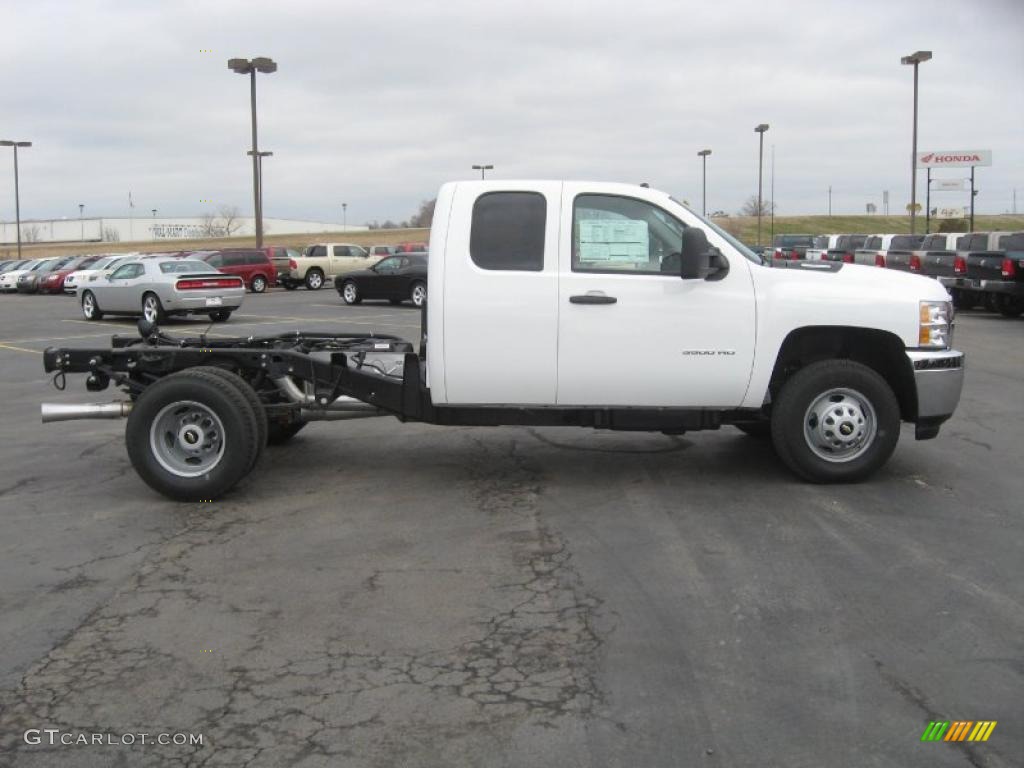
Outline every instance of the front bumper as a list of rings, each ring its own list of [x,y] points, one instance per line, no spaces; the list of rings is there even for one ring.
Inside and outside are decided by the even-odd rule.
[[[913,371],[917,402],[916,439],[930,439],[937,435],[941,424],[950,418],[959,403],[964,377],[964,354],[954,350],[908,350],[907,355]]]

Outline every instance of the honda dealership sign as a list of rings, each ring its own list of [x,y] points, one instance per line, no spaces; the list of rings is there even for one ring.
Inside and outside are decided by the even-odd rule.
[[[938,219],[956,219],[965,218],[968,213],[968,209],[961,206],[959,207],[940,207],[935,210],[934,217]]]
[[[920,152],[917,156],[917,168],[934,168],[988,166],[992,166],[992,154],[990,150],[967,150],[965,151],[942,151]]]

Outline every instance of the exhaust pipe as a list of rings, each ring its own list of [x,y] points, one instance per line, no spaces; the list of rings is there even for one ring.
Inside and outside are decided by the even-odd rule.
[[[387,415],[382,410],[370,404],[348,396],[342,396],[328,404],[321,404],[314,395],[305,392],[297,385],[291,377],[283,376],[272,379],[274,383],[285,396],[294,403],[306,406],[302,410],[303,418],[310,420],[326,420],[336,418],[327,414],[349,414],[353,417],[358,416],[366,416]]]
[[[63,421],[89,419],[114,419],[128,417],[133,405],[131,400],[111,403],[101,404],[80,404],[46,403],[41,404],[41,417],[42,423],[49,423]]]

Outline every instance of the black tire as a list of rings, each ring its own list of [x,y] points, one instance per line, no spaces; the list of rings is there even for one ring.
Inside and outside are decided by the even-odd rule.
[[[271,446],[281,445],[287,442],[306,426],[308,422],[297,419],[290,422],[270,421],[268,425],[268,431],[267,444]]]
[[[252,292],[258,294],[263,293],[267,290],[268,282],[265,276],[257,275],[252,278],[250,287]]]
[[[280,283],[285,290],[289,291],[293,291],[297,289],[297,284],[289,280],[290,281],[283,281]]]
[[[761,439],[768,439],[771,435],[771,425],[769,421],[761,421],[757,422],[750,422],[733,424],[737,429],[749,436]]]
[[[1000,297],[998,294],[990,293],[984,293],[983,295],[982,302],[985,309],[992,312],[1000,312]]]
[[[82,307],[83,315],[86,320],[95,321],[102,320],[103,314],[93,293],[87,290],[82,294]],[[92,307],[88,309],[87,304]]]
[[[899,436],[900,414],[898,402],[887,382],[877,372],[862,364],[848,360],[827,360],[811,364],[795,373],[783,386],[773,405],[771,432],[774,446],[780,458],[794,473],[811,482],[855,482],[866,478],[877,470],[888,460],[895,448]],[[823,432],[831,422],[810,411],[818,403],[826,403],[828,408],[858,406],[850,412],[863,414],[859,423],[856,416],[841,416],[834,437],[837,441],[847,434],[854,435],[874,422],[874,435],[865,435],[864,442],[852,446],[849,458],[842,459],[838,453],[833,460],[824,458],[811,447],[812,440],[806,433],[820,428]],[[827,400],[826,394],[840,391],[849,392],[862,398],[874,413],[874,418],[870,419],[870,411],[856,397]],[[827,453],[831,448],[819,447],[817,451]]]
[[[268,422],[265,409],[254,389],[238,374],[223,368],[212,366],[201,366],[189,369],[190,373],[202,374],[217,377],[233,385],[245,398],[254,414],[259,448],[252,460],[253,464],[250,469],[258,462],[264,447],[268,441]]]
[[[158,492],[174,500],[191,502],[215,499],[227,492],[247,475],[261,451],[257,419],[247,399],[235,385],[224,377],[206,372],[183,371],[166,377],[149,386],[137,399],[127,421],[126,432],[126,445],[132,464],[145,483]],[[179,440],[174,439],[173,427],[161,432],[159,424],[169,417],[176,417],[175,406],[192,410],[197,405],[220,422],[205,430],[202,440],[209,434],[217,436],[221,448],[219,457],[212,458],[206,471],[202,466],[185,470],[197,473],[189,476],[167,467],[161,460]],[[160,456],[155,452],[154,443],[160,447]]]
[[[959,310],[970,310],[977,306],[979,302],[979,297],[975,292],[958,289],[952,289],[951,293],[954,305]]]
[[[997,304],[999,313],[1006,317],[1017,318],[1024,312],[1024,297],[1008,295],[1001,295]]]
[[[230,317],[233,311],[230,309],[222,309],[216,311],[210,312],[209,315],[212,321],[217,322],[226,322]]]
[[[410,299],[416,308],[422,308],[427,299],[427,288],[426,284],[420,281],[415,281],[410,287]]]
[[[304,282],[308,290],[318,290],[323,287],[325,281],[323,272],[318,268],[311,268],[306,273]]]
[[[142,298],[142,316],[152,323],[162,323],[167,320],[167,315],[158,296],[151,292],[146,292]]]
[[[357,284],[351,280],[346,280],[340,286],[339,294],[344,302],[349,305],[356,305],[362,303],[362,298],[359,292]]]

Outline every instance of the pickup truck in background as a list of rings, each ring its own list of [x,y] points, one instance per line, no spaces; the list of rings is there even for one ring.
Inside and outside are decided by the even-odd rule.
[[[278,278],[281,285],[290,291],[303,284],[310,290],[318,290],[324,286],[327,280],[345,272],[367,268],[373,261],[368,251],[361,246],[341,243],[322,243],[308,246],[302,255],[290,259],[288,272]]]
[[[823,259],[825,254],[829,249],[834,248],[840,236],[839,234],[827,234],[814,236],[811,247],[806,250],[805,259],[818,261]]]
[[[266,442],[284,442],[310,421],[380,416],[444,426],[556,426],[656,432],[673,435],[731,425],[753,435],[769,437],[783,464],[810,482],[850,482],[866,479],[886,463],[897,444],[901,421],[913,423],[916,439],[934,438],[959,403],[964,356],[951,348],[953,316],[948,294],[938,281],[840,262],[767,261],[671,196],[647,187],[615,183],[487,180],[447,183],[438,194],[428,262],[430,297],[425,306],[419,347],[387,334],[328,334],[300,330],[274,336],[180,338],[141,322],[138,336],[114,337],[112,347],[48,348],[42,358],[47,373],[88,373],[87,388],[95,393],[114,383],[128,395],[123,401],[96,405],[43,404],[43,421],[126,416],[127,455],[146,484],[175,500],[213,499],[228,491],[257,465]]]
[[[921,262],[923,275],[940,280],[944,278],[966,277],[966,258],[970,252],[994,252],[1001,236],[1010,233],[1002,232],[972,232],[957,238],[955,250],[937,251],[927,251]],[[970,309],[986,299],[985,295],[972,289],[956,288],[950,292],[955,306],[960,309]],[[997,308],[994,296],[987,299],[986,306],[994,312]]]
[[[1010,317],[1020,316],[1024,310],[1024,233],[993,233],[977,237],[972,234],[966,242],[967,248],[957,252],[954,262],[954,277],[939,277],[940,281],[966,310],[982,300],[988,308]],[[991,250],[971,250],[970,245],[986,245]]]
[[[921,244],[924,235],[903,235],[888,234],[884,235],[872,235],[867,238],[863,247],[856,250],[854,254],[854,263],[883,267],[887,267],[888,254],[892,251],[899,251],[909,254]]]
[[[913,249],[908,251],[904,249],[891,249],[886,255],[886,268],[901,271],[906,271],[918,273],[922,272],[922,260],[927,250],[955,250],[956,240],[965,233],[936,233],[923,236],[920,245]]]
[[[836,238],[834,245],[825,252],[821,257],[822,260],[843,262],[846,263],[854,263],[855,251],[863,246],[867,239],[868,235],[841,235]]]
[[[814,239],[813,235],[789,234],[774,236],[771,258],[779,260],[799,260],[806,259],[808,249],[813,246]]]

